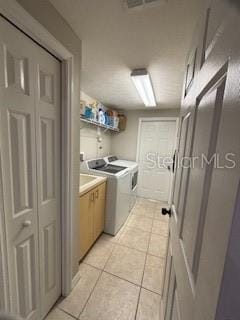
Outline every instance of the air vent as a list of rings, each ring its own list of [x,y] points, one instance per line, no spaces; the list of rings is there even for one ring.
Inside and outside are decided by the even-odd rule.
[[[125,3],[128,9],[143,8],[149,6],[157,5],[168,2],[166,1],[168,0],[125,0]]]

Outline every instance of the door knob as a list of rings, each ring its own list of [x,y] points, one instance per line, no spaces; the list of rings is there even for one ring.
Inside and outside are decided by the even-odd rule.
[[[167,208],[162,208],[162,215],[169,215],[170,218],[171,216],[172,212],[171,214],[171,209],[168,210]]]
[[[25,220],[22,224],[23,227],[26,228],[24,227],[29,227],[31,225],[31,221],[29,220]]]

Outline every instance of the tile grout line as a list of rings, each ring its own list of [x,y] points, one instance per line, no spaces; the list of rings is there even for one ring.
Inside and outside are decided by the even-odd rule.
[[[151,231],[147,231],[139,228],[137,227],[132,227],[130,224],[130,227],[127,223],[126,228],[127,228],[140,231],[144,232],[158,235],[162,237],[167,238],[168,236],[158,233],[152,231],[153,229],[153,222],[156,221],[160,221],[161,223],[166,225],[166,223],[169,227],[169,221],[163,221],[159,219],[150,218],[145,216],[140,216],[142,217],[149,218],[147,219],[152,220],[152,222]],[[118,241],[121,239],[122,235],[121,235]],[[111,241],[109,240],[104,240],[107,241]],[[137,216],[136,214],[135,216]]]
[[[124,281],[129,283],[130,284],[135,286],[139,288],[141,292],[141,288],[142,289],[146,290],[150,292],[158,295],[160,296],[162,295],[158,293],[154,291],[153,291],[150,289],[143,287],[140,285],[132,282],[126,279],[122,278],[119,276],[111,273],[107,271],[103,270],[103,273],[105,273],[112,276]]]
[[[146,290],[161,296],[162,295],[157,292],[145,287],[135,283],[127,279],[121,277],[106,270],[100,269],[96,267],[94,267],[94,268],[100,271],[101,271],[101,272],[100,276],[103,273],[105,273],[112,276],[122,280],[128,282],[128,283],[138,287],[141,289],[142,288]],[[91,265],[87,263],[84,264],[88,264],[86,265],[93,267],[92,265]]]
[[[120,243],[116,244],[116,245],[124,247],[130,249],[137,251],[141,253],[147,254],[146,253],[148,252],[146,251],[140,250],[134,247],[131,247],[121,243]],[[150,237],[149,238],[150,240]]]
[[[137,315],[139,307],[140,299],[142,288],[142,287],[145,271],[147,259],[147,255],[148,253],[151,237],[151,232],[149,238],[148,242],[147,251],[147,252],[146,252],[144,265],[142,277],[140,287],[138,299],[136,308],[135,315],[134,319],[137,320]],[[151,230],[152,230],[153,223],[153,219],[152,221]]]
[[[165,257],[159,256],[154,255],[149,253],[149,247],[152,233],[150,232],[144,231],[149,234],[148,247],[146,251],[143,251],[136,248],[131,247],[124,244],[120,243],[120,239],[121,237],[115,242],[114,243],[108,240],[102,239],[103,240],[112,243],[114,248],[113,248],[111,253],[104,265],[103,269],[91,264],[91,263],[86,262],[82,262],[102,272],[104,271],[104,272],[117,277],[123,280],[127,281],[132,284],[135,285],[139,286],[139,285],[126,279],[116,275],[112,273],[105,270],[105,268],[112,255],[114,251],[115,249],[116,251],[117,246],[129,248],[128,249],[134,250],[138,252],[143,253],[147,256],[147,255],[155,257],[162,260],[165,260]],[[147,288],[143,287],[145,289],[157,294],[160,294]],[[146,257],[145,260],[144,269],[145,271],[146,261]],[[132,230],[136,229],[131,227]]]
[[[162,295],[156,292],[144,287],[141,287],[141,291],[142,289],[151,293],[159,296],[160,297],[162,297]]]
[[[64,310],[63,310],[59,308],[59,310],[63,311],[74,319],[75,319],[79,320],[89,301],[92,296],[97,285],[103,273],[105,273],[117,278],[118,278],[131,284],[135,286],[139,287],[138,301],[137,304],[135,314],[135,318],[136,320],[138,310],[141,292],[142,288],[160,296],[162,296],[160,294],[153,291],[142,286],[145,270],[147,258],[148,253],[149,249],[152,232],[153,226],[153,222],[154,220],[158,220],[160,219],[155,219],[155,213],[156,209],[155,207],[153,217],[146,216],[144,215],[139,215],[146,218],[147,218],[151,220],[151,231],[142,230],[142,229],[136,227],[132,227],[126,224],[125,226],[129,227],[130,228],[140,230],[149,233],[149,238],[148,242],[147,251],[142,251],[138,249],[127,246],[119,242],[122,236],[121,234],[119,238],[116,242],[104,239],[101,239],[107,242],[111,242],[113,244],[113,248],[110,254],[103,267],[103,269],[101,269],[88,263],[83,261],[82,263],[84,263],[100,271],[100,273],[95,284],[92,289],[87,300],[77,318]],[[145,259],[142,277],[141,282],[141,284],[139,285],[128,280],[122,278],[107,271],[105,271],[105,268],[113,253],[117,246],[121,246],[129,248],[145,254]],[[154,256],[161,259],[165,259],[163,258],[158,256]],[[132,211],[129,216],[133,216],[133,215]]]
[[[79,320],[78,318],[65,310],[57,306],[56,308],[60,310],[61,311],[74,319]]]
[[[141,286],[140,285],[130,281],[130,280],[125,279],[108,271],[104,270],[102,271],[107,274],[117,278],[124,281],[129,283],[130,284],[138,287],[141,288]]]
[[[94,291],[104,271],[104,269],[107,263],[112,255],[113,252],[115,248],[116,244],[113,244],[113,248],[110,254],[103,267],[103,269],[99,269],[97,270],[101,270],[101,271],[97,280],[91,291],[91,293],[90,293],[88,298],[81,311],[79,314],[77,319],[79,320],[81,315],[86,307],[88,302],[89,302],[90,299],[93,294]]]
[[[133,229],[135,229],[145,232],[151,233],[151,231],[147,231],[137,227],[133,227],[128,225],[127,226]],[[150,220],[153,220],[149,218],[147,218]]]
[[[79,314],[77,319],[79,320],[81,315],[82,315],[83,312],[86,307],[86,306],[90,299],[93,293],[93,292],[97,285],[103,272],[102,269],[98,277],[96,282],[91,291],[82,309]]]
[[[144,214],[134,214],[133,210],[130,212],[129,217],[134,216],[144,217],[151,220],[151,231],[147,231],[137,227],[128,226],[127,221],[124,227],[128,227],[129,229],[141,231],[149,234],[148,244],[147,247],[147,251],[140,250],[136,248],[128,246],[119,242],[123,235],[122,232],[118,240],[114,241],[109,240],[105,239],[101,239],[105,241],[103,242],[108,242],[112,243],[112,249],[109,256],[104,264],[103,269],[90,264],[90,263],[83,261],[81,263],[89,266],[99,271],[99,274],[96,280],[96,282],[91,291],[83,307],[78,316],[76,316],[67,311],[63,309],[58,305],[53,308],[55,308],[67,315],[73,319],[79,320],[81,316],[93,294],[97,285],[98,285],[100,279],[104,273],[105,273],[128,283],[140,289],[139,290],[138,299],[135,312],[135,319],[136,319],[139,306],[140,298],[142,290],[143,289],[147,291],[157,295],[161,298],[161,294],[143,286],[143,280],[146,266],[147,256],[153,256],[162,260],[165,260],[166,257],[162,257],[151,254],[149,254],[149,248],[152,234],[160,235],[161,236],[167,238],[166,236],[159,234],[153,232],[153,224],[155,220],[160,221],[163,223],[167,223],[165,221],[161,221],[161,219],[155,218],[156,214],[156,209],[155,207],[153,217],[150,217]],[[109,272],[105,270],[105,268],[113,253],[117,246],[120,246],[128,248],[145,254],[145,258],[142,277],[140,285],[132,282],[128,280],[116,275]],[[145,207],[145,211],[151,208],[152,207]],[[158,204],[156,202],[155,206]]]
[[[153,254],[150,254],[149,251],[149,246],[148,249],[147,255],[151,256],[156,257],[162,260],[165,266],[166,260],[166,256],[162,257],[163,256],[157,256]],[[151,241],[152,235],[159,235],[155,233],[153,231],[153,224],[152,225],[152,229],[150,241]],[[162,222],[162,221],[158,219],[153,219],[153,223],[154,223],[154,220],[157,220]],[[165,238],[167,239],[167,237],[160,235],[158,236],[162,236],[160,237]],[[155,207],[155,211],[157,210]],[[159,294],[160,296],[162,295],[160,294]],[[155,215],[154,216],[155,218]],[[149,245],[150,247],[150,244]]]
[[[154,217],[155,216],[151,217],[153,218],[145,217],[151,220],[151,231],[141,230],[143,229],[135,228],[130,226],[130,228],[140,230],[148,233],[149,235],[147,250],[148,251],[144,252],[135,248],[132,248],[120,243],[120,240],[123,235],[120,236],[118,240],[114,245],[114,247],[103,268],[99,277],[99,279],[104,272],[112,276],[120,279],[138,287],[139,287],[138,301],[137,302],[134,319],[136,320],[140,299],[142,288],[160,296],[159,293],[157,293],[142,286],[145,270],[147,258],[152,232]],[[141,282],[141,284],[139,285],[128,280],[120,277],[105,270],[105,268],[113,253],[117,246],[127,247],[128,248],[145,254],[145,258],[143,272]],[[84,310],[97,284],[98,283],[96,283],[82,311]],[[126,226],[128,226],[127,223]]]

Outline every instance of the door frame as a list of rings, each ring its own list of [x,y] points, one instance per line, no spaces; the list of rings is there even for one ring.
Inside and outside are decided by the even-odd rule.
[[[72,178],[73,164],[72,156],[73,146],[72,115],[73,105],[73,96],[72,83],[74,82],[73,67],[73,54],[67,49],[46,29],[36,20],[18,3],[14,0],[0,0],[0,15],[7,20],[17,28],[50,53],[60,60],[61,64],[61,138],[61,194],[60,198],[61,214],[61,234],[62,278],[61,283],[63,296],[67,296],[70,292],[72,288],[72,219],[73,197],[73,176]],[[7,262],[4,261],[3,269],[7,275]],[[6,244],[3,238],[2,248],[6,248]],[[9,291],[7,284],[8,282],[6,278],[6,292]],[[8,310],[9,301],[6,304]]]
[[[136,161],[138,164],[139,162],[139,157],[141,137],[141,131],[142,123],[145,122],[157,122],[161,121],[162,122],[166,121],[167,122],[171,121],[175,121],[176,125],[176,129],[174,141],[174,150],[176,150],[178,140],[179,128],[179,117],[141,117],[140,119],[139,117],[138,131],[137,142]],[[171,178],[169,195],[168,200],[168,204],[171,204],[172,198],[173,188],[175,173],[174,173]]]

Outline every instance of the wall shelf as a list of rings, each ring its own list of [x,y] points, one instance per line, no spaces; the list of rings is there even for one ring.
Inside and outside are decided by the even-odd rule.
[[[97,127],[101,127],[102,128],[106,130],[104,131],[110,130],[115,132],[119,132],[120,130],[118,128],[114,128],[111,126],[102,124],[98,122],[91,119],[87,119],[87,118],[80,117],[80,121],[82,121],[82,122],[97,126]]]

